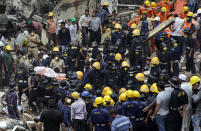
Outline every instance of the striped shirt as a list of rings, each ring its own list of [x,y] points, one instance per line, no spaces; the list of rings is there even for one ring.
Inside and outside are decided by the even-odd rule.
[[[111,131],[129,131],[130,128],[132,128],[132,125],[128,118],[124,116],[120,115],[118,116],[113,120],[111,128]]]

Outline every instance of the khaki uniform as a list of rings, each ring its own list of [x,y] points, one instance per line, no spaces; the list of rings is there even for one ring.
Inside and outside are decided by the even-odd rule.
[[[61,59],[56,60],[55,58],[53,59],[52,60],[50,64],[50,67],[54,70],[56,68],[58,68],[60,71],[61,73],[63,68],[64,69],[65,64],[64,66],[64,61]]]
[[[28,36],[29,40],[28,47],[28,54],[31,54],[35,57],[33,58],[38,58],[38,45],[35,43],[30,41],[32,40],[36,40],[34,41],[40,42],[40,38],[39,38],[38,34],[34,34],[33,36],[31,35]]]

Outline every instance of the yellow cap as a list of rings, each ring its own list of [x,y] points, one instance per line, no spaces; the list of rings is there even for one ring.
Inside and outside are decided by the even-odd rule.
[[[106,101],[110,101],[111,99],[112,98],[108,95],[106,95],[102,98]]]
[[[190,12],[187,13],[187,16],[192,17],[193,17],[193,12],[188,11]]]
[[[151,6],[152,8],[156,8],[156,3],[155,2],[151,2]]]
[[[79,93],[78,92],[74,92],[70,95],[75,99],[78,99],[79,97]]]
[[[131,90],[127,90],[126,92],[126,96],[130,98],[133,98],[133,91]]]
[[[12,49],[13,48],[9,45],[7,45],[6,48],[6,50],[11,51]]]
[[[157,83],[153,83],[151,87],[150,88],[150,92],[157,93],[159,93],[158,88],[156,84]]]
[[[81,71],[77,71],[76,73],[77,75],[77,79],[82,80],[83,76],[83,73]]]
[[[147,0],[143,3],[147,6],[150,6],[150,1]]]
[[[119,53],[118,52],[115,56],[115,60],[119,61],[122,60],[122,55]]]
[[[121,29],[121,25],[117,23],[116,25],[115,23],[115,29]]]
[[[109,4],[106,0],[104,3],[103,1],[103,6],[108,6]]]
[[[158,57],[154,57],[153,59],[152,57],[151,63],[157,65],[159,64],[159,60]]]
[[[132,29],[136,29],[137,27],[138,26],[134,23],[132,23],[130,27]]]
[[[161,10],[161,12],[166,12],[168,10],[164,7],[162,7]]]
[[[138,98],[140,97],[140,95],[139,91],[135,90],[133,92],[133,97]]]
[[[190,79],[190,84],[192,85],[198,82],[200,82],[200,78],[197,76],[192,76]]]
[[[129,63],[127,61],[123,61],[121,65],[121,67],[130,67]]]
[[[53,52],[59,52],[59,48],[58,47],[54,47],[53,50]]]
[[[145,77],[143,73],[137,73],[135,77],[138,81],[144,81],[145,79]]]
[[[119,101],[121,104],[122,101],[126,101],[127,100],[126,95],[127,97],[126,93],[122,93],[119,97]]]
[[[136,29],[132,31],[133,36],[140,36],[140,30],[138,29]]]
[[[145,84],[140,87],[140,92],[147,93],[149,92],[149,88],[148,85]]]
[[[51,16],[49,17],[54,16],[54,13],[53,12],[49,12],[49,15],[47,16]]]
[[[83,87],[86,89],[90,89],[91,90],[92,89],[92,85],[91,84],[87,84]]]
[[[109,96],[113,94],[112,90],[109,90],[104,94]]]
[[[184,12],[188,11],[190,9],[186,6],[184,6],[182,10]]]
[[[121,94],[127,91],[125,88],[121,88],[119,91],[119,94]]]
[[[109,87],[104,87],[103,91],[102,92],[103,95],[105,95],[107,91],[111,90],[111,88]]]
[[[96,105],[97,104],[100,104],[104,102],[102,101],[104,101],[102,97],[97,97],[95,100]]]
[[[97,69],[99,70],[100,68],[100,62],[94,62],[92,66]]]

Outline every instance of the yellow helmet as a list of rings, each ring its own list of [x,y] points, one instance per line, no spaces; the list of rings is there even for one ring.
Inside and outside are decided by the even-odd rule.
[[[9,45],[7,45],[6,48],[6,50],[11,51],[12,49],[13,48]]]
[[[54,47],[53,50],[53,52],[59,52],[59,48],[58,47]]]
[[[123,61],[121,65],[121,67],[130,67],[129,63],[127,61]]]
[[[136,29],[137,27],[138,26],[134,23],[132,23],[130,27],[132,29]]]
[[[147,0],[143,3],[147,6],[150,6],[150,1]]]
[[[121,94],[127,91],[125,88],[121,88],[119,91],[119,94]]]
[[[103,1],[103,6],[108,6],[109,4],[106,0],[104,3]]]
[[[159,64],[159,60],[158,57],[154,57],[153,59],[152,57],[151,63],[157,65]]]
[[[144,81],[145,79],[145,77],[143,73],[137,73],[135,77],[138,81]]]
[[[97,104],[100,104],[104,102],[102,101],[104,101],[102,97],[97,97],[95,100],[96,105]]]
[[[94,62],[92,66],[97,69],[99,70],[100,68],[100,62]]]
[[[156,8],[156,3],[155,2],[151,2],[151,6],[152,8]]]
[[[184,6],[182,10],[184,12],[188,11],[189,9],[189,7],[188,6]]]
[[[133,98],[133,91],[131,90],[127,90],[126,92],[126,96],[130,98]]]
[[[121,31],[121,25],[117,23],[116,25],[115,23],[115,29],[120,29]]]
[[[140,95],[139,91],[135,90],[133,92],[133,97],[138,98],[140,97]]]
[[[111,90],[111,88],[109,87],[104,87],[103,91],[102,92],[103,95],[105,95],[107,91]]]
[[[111,101],[111,97],[108,95],[106,95],[103,97],[104,101]]]
[[[107,92],[104,94],[109,96],[113,94],[112,90],[107,90],[109,91],[105,91]]]
[[[187,13],[187,16],[192,17],[193,17],[193,12],[188,11],[190,12]]]
[[[90,89],[91,90],[92,89],[92,85],[90,84],[85,84],[84,88],[86,89]]]
[[[161,12],[166,12],[168,10],[164,7],[162,7],[161,10]]]
[[[140,30],[138,29],[136,29],[132,31],[133,36],[140,36]]]
[[[158,88],[156,84],[157,83],[153,83],[151,87],[150,88],[150,92],[157,93],[159,93]]]
[[[119,97],[119,100],[120,104],[122,101],[126,101],[127,100],[126,97],[126,93],[122,93]]]
[[[147,93],[149,92],[149,88],[148,85],[145,84],[140,87],[140,92]]]
[[[54,16],[54,13],[53,12],[49,12],[49,15],[47,16],[51,16],[49,17]]]
[[[70,95],[75,99],[78,99],[79,97],[79,93],[75,91]]]
[[[115,60],[119,61],[122,60],[122,55],[119,53],[118,52],[115,56]]]
[[[82,80],[83,76],[83,75],[82,71],[78,71],[76,72],[77,76],[77,79]]]
[[[192,85],[198,82],[200,82],[200,78],[197,76],[192,76],[190,79],[190,84]]]

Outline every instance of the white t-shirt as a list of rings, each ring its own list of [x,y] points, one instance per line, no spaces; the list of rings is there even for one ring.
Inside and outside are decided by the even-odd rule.
[[[176,19],[175,19],[175,23],[173,24],[173,28],[172,29],[174,30],[171,32],[171,34],[172,36],[182,36],[182,32],[184,31],[182,29],[183,28],[183,24],[184,24],[184,19],[181,19],[182,18],[176,17]],[[174,31],[174,32],[173,31]]]

